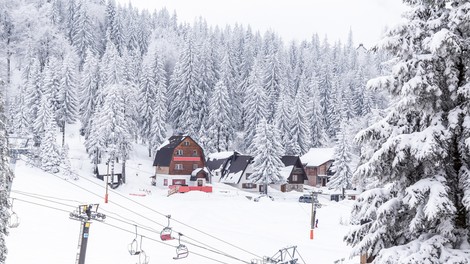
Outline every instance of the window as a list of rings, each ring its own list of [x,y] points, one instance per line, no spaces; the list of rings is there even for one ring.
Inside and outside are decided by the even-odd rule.
[[[183,164],[175,164],[175,170],[183,170]]]
[[[172,185],[185,185],[185,180],[183,179],[176,179],[172,180]]]
[[[299,178],[298,175],[292,175],[292,182],[297,182]]]
[[[197,182],[197,186],[204,186],[204,181],[202,179],[198,179]]]
[[[179,156],[183,156],[183,150],[179,149],[176,151],[176,155]]]
[[[192,169],[193,167],[193,171],[194,170],[198,168],[198,164],[193,164]]]
[[[168,186],[168,179],[164,179],[164,186]]]
[[[185,146],[189,146],[190,144],[190,142],[188,141],[184,141],[183,144]]]
[[[198,154],[197,150],[193,150],[193,154],[191,155],[195,156],[198,156]]]

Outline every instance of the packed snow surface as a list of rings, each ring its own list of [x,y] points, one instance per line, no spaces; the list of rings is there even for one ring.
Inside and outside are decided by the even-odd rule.
[[[290,246],[297,246],[299,263],[331,263],[344,257],[344,263],[358,263],[358,258],[349,259],[350,248],[341,240],[349,228],[340,222],[346,222],[352,201],[332,202],[327,195],[319,197],[323,207],[317,210],[318,226],[311,241],[309,236],[310,228],[311,204],[299,203],[297,198],[303,194],[298,192],[283,193],[270,189],[270,194],[276,200],[262,199],[258,202],[253,201],[257,194],[242,191],[221,183],[213,183],[213,193],[192,192],[167,196],[169,189],[151,186],[149,177],[153,175],[152,158],[146,155],[146,146],[135,145],[133,154],[127,164],[127,183],[114,190],[109,188],[109,203],[104,203],[105,183],[92,175],[92,167],[82,146],[83,139],[68,135],[73,170],[80,176],[79,180],[66,179],[60,174],[49,174],[20,160],[15,164],[15,175],[11,195],[14,199],[13,210],[20,218],[20,227],[10,229],[10,234],[7,238],[8,254],[6,264],[55,263],[74,263],[78,252],[78,241],[81,222],[69,218],[69,213],[75,210],[79,205],[97,203],[99,207],[98,211],[107,216],[104,222],[93,221],[90,228],[86,257],[86,264],[102,264],[139,263],[139,257],[129,255],[128,246],[136,236],[139,243],[142,237],[142,249],[150,259],[149,263],[246,263],[264,256],[272,256],[281,249]],[[160,230],[169,223],[166,215],[171,215],[170,225],[173,229],[173,236],[178,237],[177,232],[182,234],[181,243],[186,245],[190,253],[186,259],[174,260],[179,239],[160,241]]]

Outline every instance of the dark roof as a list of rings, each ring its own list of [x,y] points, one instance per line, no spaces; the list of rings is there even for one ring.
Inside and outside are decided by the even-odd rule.
[[[253,157],[248,155],[239,155],[237,152],[236,154],[232,156],[232,158],[228,160],[223,174],[221,180],[222,182],[231,183],[239,183],[241,176],[248,165],[253,159]],[[236,179],[232,177],[238,176],[237,179]]]
[[[307,180],[308,178],[301,161],[299,156],[283,156],[282,155],[281,160],[286,167],[289,166],[294,166],[294,168],[300,168],[302,171],[304,176],[304,180]]]
[[[173,157],[174,149],[188,136],[171,136],[166,143],[168,143],[160,147],[156,154],[153,166],[169,166],[172,158]]]
[[[215,170],[221,169],[221,171],[224,170],[227,162],[229,160],[234,156],[232,155],[239,155],[239,153],[237,152],[232,152],[232,154],[226,157],[222,158],[211,158],[211,155],[206,156],[208,157],[206,161],[206,166],[210,172],[213,172]]]
[[[285,166],[292,166],[290,165],[296,166],[298,160],[300,163],[299,156],[283,156],[282,155],[281,160]]]

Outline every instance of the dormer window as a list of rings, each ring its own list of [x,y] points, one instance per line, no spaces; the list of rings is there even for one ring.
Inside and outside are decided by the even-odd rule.
[[[184,141],[183,144],[185,146],[189,146],[190,144],[190,142],[188,141]]]
[[[179,149],[177,150],[176,151],[176,155],[179,156],[183,156],[183,150]]]

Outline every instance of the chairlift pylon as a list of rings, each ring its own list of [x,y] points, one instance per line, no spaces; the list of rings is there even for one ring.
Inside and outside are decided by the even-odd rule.
[[[176,249],[176,257],[173,257],[174,260],[182,259],[187,257],[189,254],[188,248],[183,244],[181,244],[181,240],[180,239],[182,235],[181,233],[178,233],[179,236],[178,241],[179,244]]]
[[[168,225],[161,231],[160,236],[161,240],[164,241],[175,239],[171,236],[172,234],[172,228],[170,226],[170,221],[171,215],[167,215],[166,217],[168,218]]]

